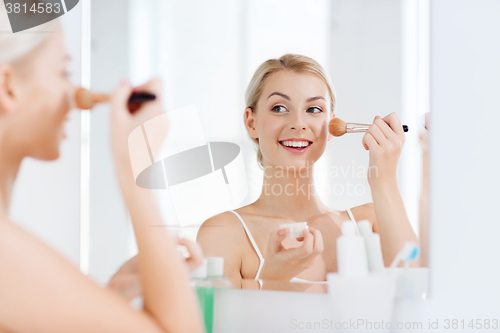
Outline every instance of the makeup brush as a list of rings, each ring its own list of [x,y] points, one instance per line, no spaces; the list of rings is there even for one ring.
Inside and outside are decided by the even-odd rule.
[[[366,132],[371,125],[367,124],[352,123],[348,123],[336,117],[331,119],[329,123],[329,132],[334,136],[339,137],[347,133],[359,133]],[[408,132],[408,125],[402,125],[404,132]]]
[[[75,95],[75,99],[77,107],[81,109],[87,110],[93,108],[96,104],[109,102],[110,96],[106,94],[98,94],[81,87],[76,90]],[[131,112],[135,111],[137,109],[137,105],[149,101],[155,100],[156,96],[153,94],[142,92],[133,92],[128,101],[128,105]]]

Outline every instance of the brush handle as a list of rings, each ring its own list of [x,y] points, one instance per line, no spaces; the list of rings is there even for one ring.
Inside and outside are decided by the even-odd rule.
[[[146,102],[156,100],[156,96],[154,94],[142,92],[134,92],[130,97],[127,104],[128,108],[128,109],[132,114],[139,110],[142,104]]]
[[[128,103],[143,103],[148,101],[152,101],[156,99],[156,95],[150,93],[140,92],[134,92],[130,97],[128,101]]]
[[[366,132],[368,129],[370,125],[366,124],[354,123],[347,123],[346,126],[346,133],[359,133]]]
[[[359,133],[366,132],[371,125],[367,124],[351,123],[346,123],[346,133]],[[407,125],[402,125],[403,130],[404,132],[408,132],[409,128]]]

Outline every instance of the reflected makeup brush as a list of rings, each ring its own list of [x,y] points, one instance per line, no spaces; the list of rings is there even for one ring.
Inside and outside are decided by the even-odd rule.
[[[329,123],[329,133],[334,136],[339,137],[347,133],[359,133],[366,132],[371,125],[370,124],[348,123],[336,117],[331,119]],[[408,125],[402,125],[404,132],[408,132]]]
[[[93,108],[96,104],[109,102],[110,98],[110,95],[104,94],[100,94],[92,92],[86,89],[81,87],[76,90],[75,95],[75,101],[78,108],[86,110]],[[128,106],[132,113],[137,110],[139,105],[145,102],[155,100],[156,96],[153,94],[142,92],[133,92],[128,101]]]

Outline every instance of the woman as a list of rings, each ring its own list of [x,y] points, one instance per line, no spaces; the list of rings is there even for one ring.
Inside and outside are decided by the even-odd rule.
[[[124,298],[116,296],[113,292],[99,287],[59,254],[15,224],[10,220],[8,212],[12,189],[22,160],[27,156],[43,160],[58,159],[60,143],[65,136],[63,127],[72,103],[73,88],[66,75],[67,57],[59,24],[55,21],[26,34],[0,34],[0,268],[0,332],[189,332],[203,332],[196,301],[188,283],[187,272],[173,240],[165,230],[155,229],[153,233],[148,225],[162,223],[151,193],[135,185],[128,153],[127,139],[130,132],[145,121],[163,113],[160,99],[146,104],[133,116],[127,111],[126,102],[133,88],[125,81],[113,92],[111,105],[112,143],[117,175],[133,224],[139,250],[138,259],[144,298],[144,310],[138,311],[129,306]],[[160,95],[161,85],[156,79],[139,88]],[[0,31],[10,31],[3,3],[0,6]],[[45,35],[41,31],[57,31]]]
[[[374,202],[343,211],[330,210],[319,198],[315,189],[312,169],[313,165],[325,151],[327,142],[333,137],[328,133],[328,122],[334,116],[335,94],[323,69],[316,61],[304,56],[288,54],[265,62],[258,68],[247,89],[246,96],[245,125],[248,133],[257,146],[259,162],[264,170],[264,184],[260,197],[253,203],[236,210],[217,215],[204,222],[198,234],[198,240],[206,256],[223,256],[225,260],[225,274],[234,281],[245,279],[262,279],[294,281],[325,281],[327,272],[337,272],[336,253],[336,239],[341,233],[340,226],[343,221],[367,219],[371,222],[374,231],[380,233],[385,265],[390,263],[406,240],[417,240],[407,217],[396,179],[397,164],[404,141],[402,126],[396,114],[391,114],[383,118],[377,116],[362,140],[364,148],[370,151],[370,163],[368,178]],[[310,230],[304,230],[304,238],[288,244],[282,243],[286,237],[286,230],[278,230],[278,224],[307,221]]]

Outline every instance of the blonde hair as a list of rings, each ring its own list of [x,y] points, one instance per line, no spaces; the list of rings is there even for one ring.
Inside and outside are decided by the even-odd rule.
[[[51,32],[56,30],[60,25],[60,21],[56,19],[44,24],[35,27],[19,33],[12,33],[12,31],[6,9],[3,0],[0,0],[0,64],[11,63],[28,54],[38,46],[49,36]]]
[[[285,70],[289,70],[298,73],[315,75],[321,79],[326,83],[330,97],[330,106],[333,113],[336,102],[335,91],[329,79],[327,74],[320,64],[311,58],[302,55],[292,54],[286,54],[277,59],[269,59],[260,65],[254,74],[247,88],[245,95],[246,107],[251,109],[255,114],[258,101],[262,93],[263,88],[267,80],[272,74]],[[263,156],[259,144],[258,138],[251,138],[255,145],[257,152],[257,158],[259,166],[263,168]]]

